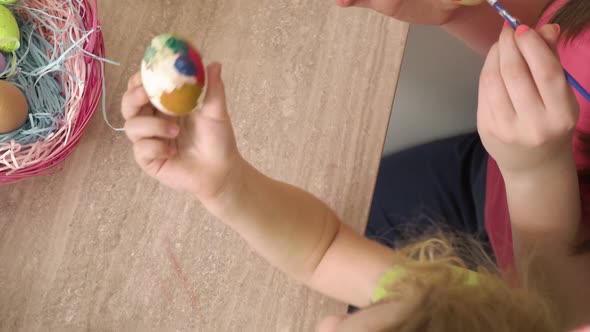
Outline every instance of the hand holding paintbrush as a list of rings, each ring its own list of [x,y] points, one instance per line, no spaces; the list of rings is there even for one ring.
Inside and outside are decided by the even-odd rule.
[[[520,21],[515,17],[508,12],[497,0],[486,0],[506,21],[513,29],[517,29],[517,27],[521,25]],[[568,83],[577,91],[588,101],[590,102],[590,95],[572,75],[568,71],[564,69],[564,70]]]

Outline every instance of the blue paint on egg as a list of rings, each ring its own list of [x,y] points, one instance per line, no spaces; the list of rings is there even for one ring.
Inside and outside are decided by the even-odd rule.
[[[189,56],[181,55],[176,59],[175,63],[175,67],[177,71],[186,76],[196,76],[198,72],[198,70],[196,66],[192,60]]]

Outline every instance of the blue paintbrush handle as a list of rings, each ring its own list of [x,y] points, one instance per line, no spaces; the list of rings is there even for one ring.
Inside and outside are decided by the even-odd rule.
[[[582,87],[580,83],[576,81],[573,77],[568,71],[564,69],[565,74],[567,80],[571,86],[583,96],[586,100],[590,102],[590,94]]]
[[[499,2],[497,2],[491,6],[503,17],[505,21],[509,23],[512,28],[515,29],[521,24],[519,20],[515,17],[510,14]]]

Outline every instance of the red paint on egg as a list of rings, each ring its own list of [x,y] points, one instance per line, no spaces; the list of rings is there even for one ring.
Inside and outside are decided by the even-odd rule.
[[[196,74],[197,82],[202,86],[206,85],[205,84],[205,69],[203,63],[202,58],[198,52],[192,47],[189,47],[188,52],[189,52],[189,56],[196,65],[197,67],[197,76]]]

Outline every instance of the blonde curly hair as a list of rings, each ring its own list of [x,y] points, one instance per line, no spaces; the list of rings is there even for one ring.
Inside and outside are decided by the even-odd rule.
[[[435,237],[400,249],[408,259],[401,264],[405,272],[403,277],[399,279],[388,289],[393,295],[385,300],[396,298],[402,300],[406,296],[418,297],[418,301],[409,301],[416,304],[406,318],[380,332],[394,331],[399,332],[439,332],[443,331],[462,332],[502,332],[506,331],[531,332],[555,332],[563,330],[562,322],[553,305],[543,296],[526,282],[515,288],[503,280],[493,261],[476,241],[463,238],[458,240],[439,234]],[[470,253],[470,262],[477,262],[478,281],[476,285],[468,285],[469,267],[460,254]]]

